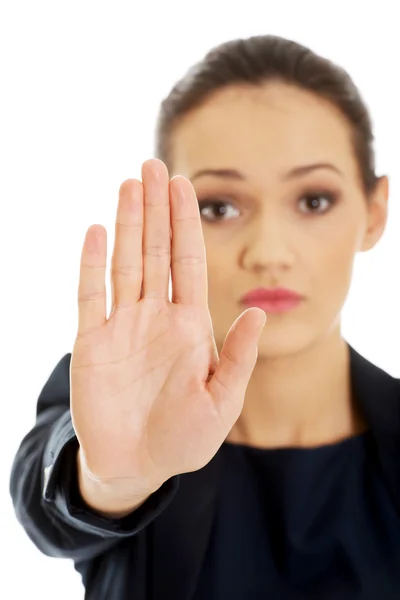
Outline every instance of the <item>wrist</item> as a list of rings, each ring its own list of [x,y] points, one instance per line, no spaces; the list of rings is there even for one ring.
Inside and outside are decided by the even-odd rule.
[[[101,482],[92,477],[83,464],[80,454],[78,450],[77,461],[77,465],[78,485],[81,497],[87,506],[92,510],[103,516],[110,518],[121,518],[129,514],[141,506],[158,488],[145,490],[140,486],[136,484],[124,482],[120,484],[118,482],[108,483]]]

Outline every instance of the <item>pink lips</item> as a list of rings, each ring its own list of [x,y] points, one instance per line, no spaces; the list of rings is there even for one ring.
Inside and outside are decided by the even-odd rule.
[[[300,303],[303,297],[294,291],[284,288],[258,288],[245,295],[241,300],[242,303],[248,307],[259,307],[266,312],[277,313],[285,312],[294,308]]]

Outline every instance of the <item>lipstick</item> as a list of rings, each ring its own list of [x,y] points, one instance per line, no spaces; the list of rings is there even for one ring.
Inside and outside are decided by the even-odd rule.
[[[241,303],[248,307],[257,307],[268,313],[279,313],[286,312],[293,309],[298,306],[303,299],[303,296],[292,290],[285,288],[259,288],[254,290],[253,290],[241,298]]]

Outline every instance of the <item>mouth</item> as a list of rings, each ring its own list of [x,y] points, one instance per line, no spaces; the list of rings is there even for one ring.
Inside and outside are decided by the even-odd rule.
[[[273,301],[261,300],[248,301],[243,303],[247,308],[252,307],[257,307],[263,310],[267,313],[281,313],[289,311],[295,308],[300,304],[301,300],[299,299],[292,299],[290,300],[277,300]]]
[[[304,297],[296,292],[285,288],[274,288],[268,289],[264,288],[260,288],[245,295],[241,300],[242,305],[249,307],[257,307],[263,310],[267,313],[282,313],[295,309],[304,299]]]

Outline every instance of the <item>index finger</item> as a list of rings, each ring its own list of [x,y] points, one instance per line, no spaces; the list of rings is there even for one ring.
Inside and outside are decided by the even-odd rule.
[[[170,191],[171,229],[171,269],[172,291],[172,302],[177,303],[203,307],[208,305],[208,288],[206,252],[198,203],[195,191],[190,181],[185,177],[176,174],[170,181],[169,187]]]

